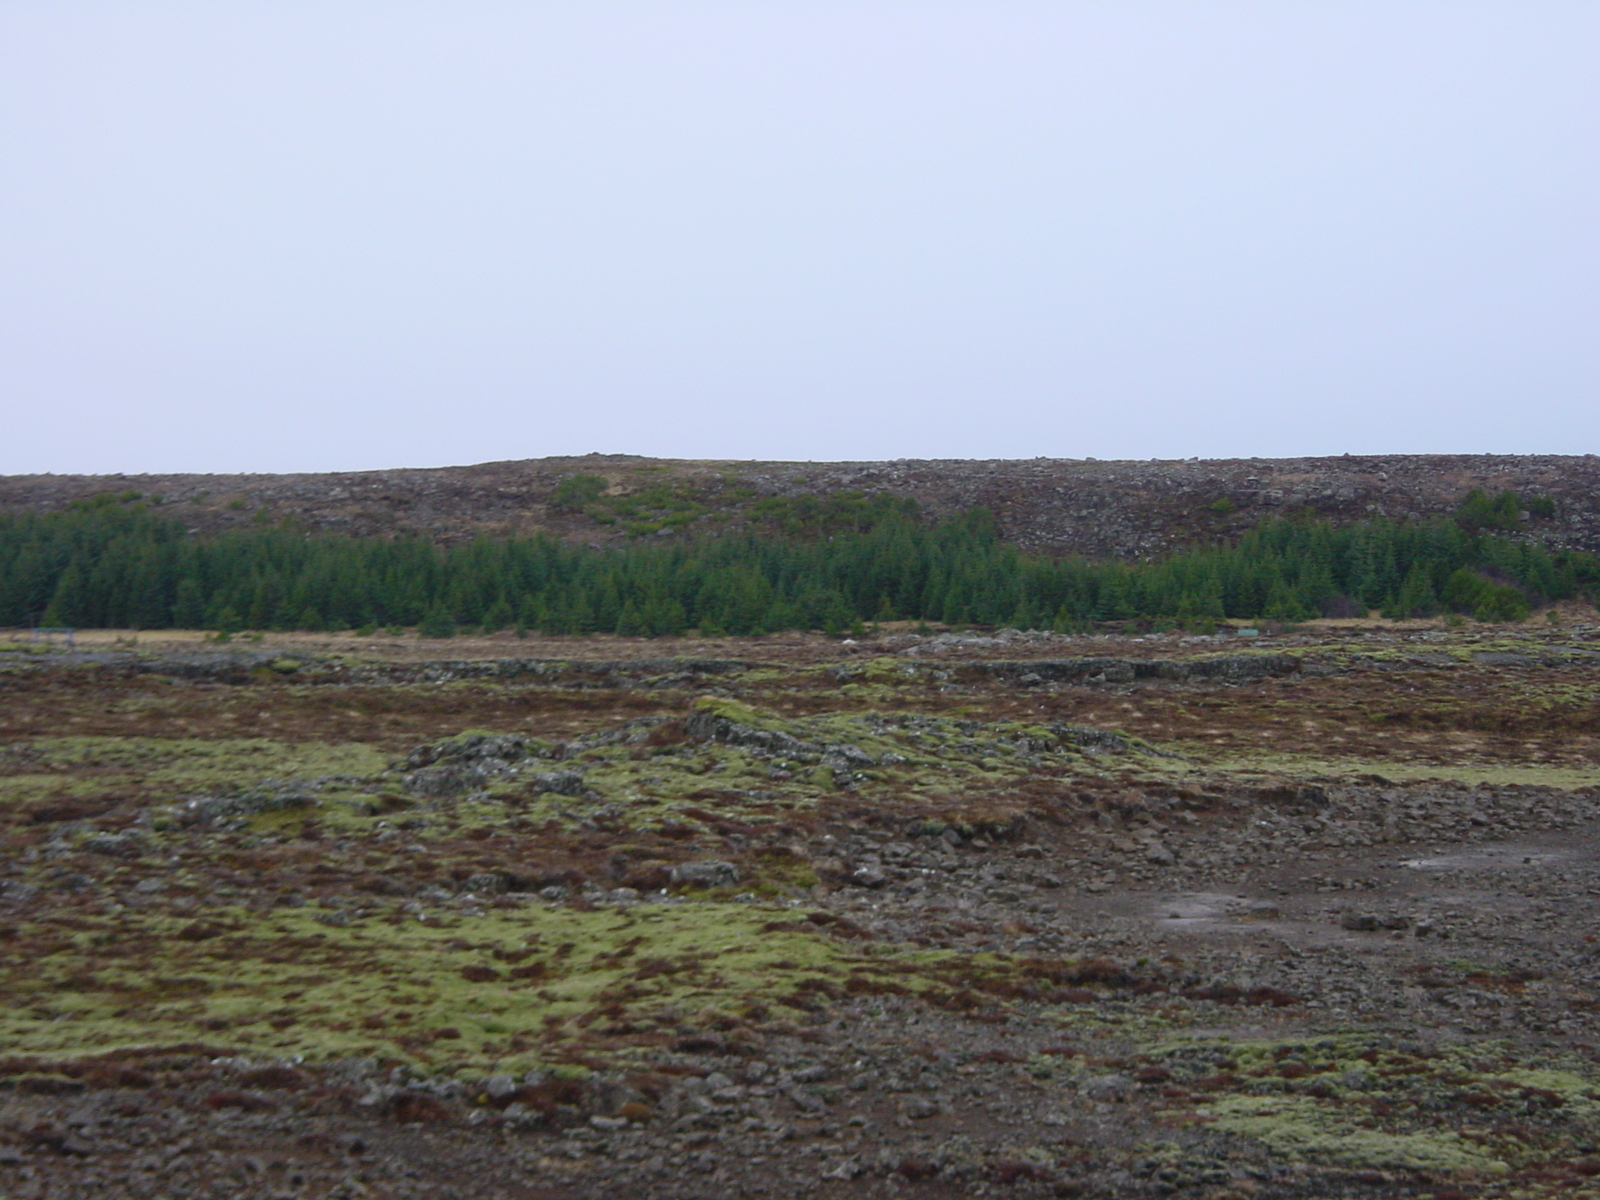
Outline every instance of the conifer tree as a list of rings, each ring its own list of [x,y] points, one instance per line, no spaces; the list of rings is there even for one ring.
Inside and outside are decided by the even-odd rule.
[[[442,639],[455,637],[456,625],[453,615],[440,603],[435,603],[418,626],[419,637]]]

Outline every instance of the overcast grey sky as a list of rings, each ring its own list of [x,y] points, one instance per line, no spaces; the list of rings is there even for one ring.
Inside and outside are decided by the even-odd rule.
[[[6,1],[0,12],[0,472],[283,471],[434,465],[595,451],[688,457],[786,458],[1279,456],[1328,452],[1600,452],[1600,4],[1439,2],[806,2],[340,3]]]

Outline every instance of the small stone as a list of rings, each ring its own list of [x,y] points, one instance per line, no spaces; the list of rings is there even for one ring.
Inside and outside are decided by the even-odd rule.
[[[1093,1077],[1084,1081],[1082,1088],[1083,1094],[1091,1099],[1103,1102],[1120,1102],[1126,1099],[1132,1087],[1131,1082],[1126,1076],[1115,1074]]]
[[[884,886],[888,880],[887,872],[880,866],[873,864],[867,864],[858,867],[852,872],[850,878],[857,886],[874,889]]]
[[[1347,913],[1341,918],[1340,927],[1346,931],[1371,932],[1379,930],[1382,926],[1380,919],[1377,915],[1368,913]]]
[[[507,1074],[498,1074],[487,1078],[484,1085],[486,1093],[493,1100],[502,1100],[516,1092],[519,1088],[519,1084],[514,1076]]]
[[[791,1087],[784,1092],[788,1099],[798,1108],[806,1112],[820,1112],[826,1108],[826,1103],[820,1095],[807,1089],[799,1087]]]

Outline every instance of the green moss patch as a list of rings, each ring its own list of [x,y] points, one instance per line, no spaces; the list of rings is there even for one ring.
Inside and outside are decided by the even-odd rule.
[[[235,1054],[316,1060],[369,1054],[430,1067],[517,1068],[555,1061],[625,1060],[708,1035],[735,1040],[768,1021],[803,1019],[851,996],[906,995],[952,1011],[1000,1013],[1015,1003],[1085,1004],[1141,994],[1160,983],[1147,973],[1104,960],[1049,960],[910,949],[881,944],[843,917],[757,905],[702,902],[583,909],[507,900],[482,912],[354,899],[337,906],[253,910],[222,905],[195,916],[127,910],[96,913],[85,907],[9,928],[1,985],[10,1002],[0,1017],[0,1039],[13,1054],[65,1058],[199,1039]]]
[[[1600,1133],[1600,1085],[1579,1062],[1532,1062],[1503,1045],[1487,1043],[1440,1049],[1399,1042],[1383,1036],[1353,1034],[1304,1040],[1182,1043],[1148,1052],[1142,1078],[1162,1082],[1170,1099],[1193,1106],[1175,1111],[1177,1118],[1256,1139],[1287,1158],[1357,1168],[1422,1170],[1472,1176],[1499,1176],[1574,1156]]]
[[[13,931],[9,944],[28,951],[7,956],[4,987],[10,1003],[0,1017],[0,1038],[13,1054],[69,1057],[148,1044],[199,1040],[254,1056],[324,1059],[370,1054],[428,1065],[529,1065],[582,1053],[622,1053],[672,1042],[689,1027],[760,1020],[772,1009],[799,1015],[785,1000],[815,992],[819,980],[840,988],[848,977],[843,945],[804,925],[772,927],[774,912],[745,906],[688,904],[586,911],[533,905],[481,915],[352,919],[341,910],[287,909],[262,914],[229,907],[192,920],[123,913],[114,918],[45,922]]]
[[[1489,1150],[1448,1129],[1414,1133],[1396,1133],[1360,1128],[1357,1122],[1334,1112],[1328,1103],[1296,1096],[1280,1097],[1229,1097],[1215,1103],[1211,1110],[1216,1128],[1260,1140],[1285,1157],[1332,1163],[1344,1166],[1500,1174],[1510,1169]]]
[[[101,777],[133,778],[155,787],[186,788],[253,782],[263,777],[315,776],[336,774],[367,775],[383,770],[387,762],[374,748],[356,743],[284,742],[266,738],[209,739],[144,737],[66,737],[33,739],[27,743],[34,765],[62,773],[92,772]]]

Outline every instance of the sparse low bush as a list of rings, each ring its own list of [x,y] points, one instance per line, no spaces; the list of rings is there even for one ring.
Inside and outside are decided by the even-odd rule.
[[[1513,530],[1521,525],[1522,502],[1514,491],[1503,491],[1492,497],[1481,489],[1473,488],[1455,512],[1456,523],[1465,529],[1473,532],[1487,529],[1500,530]]]
[[[453,616],[441,605],[436,604],[418,625],[418,636],[426,638],[450,638],[456,635],[456,626]]]
[[[561,480],[552,494],[550,503],[555,508],[570,512],[581,512],[597,501],[606,490],[607,484],[602,477],[590,474],[577,474]]]

